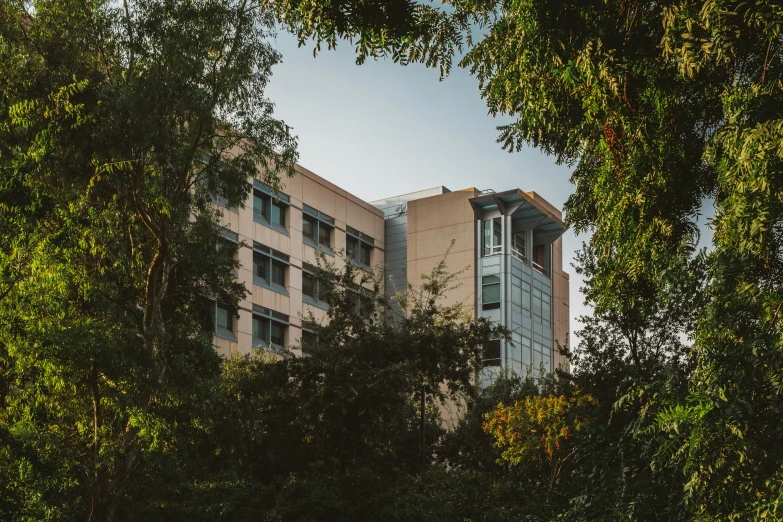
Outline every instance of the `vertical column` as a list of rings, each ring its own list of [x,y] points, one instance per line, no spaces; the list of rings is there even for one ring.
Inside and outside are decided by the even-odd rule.
[[[474,290],[475,316],[476,318],[481,317],[481,301],[482,281],[481,258],[483,254],[482,236],[483,232],[483,226],[481,216],[478,216],[476,220],[476,255],[474,272],[475,276]]]
[[[502,286],[505,296],[502,301],[502,314],[504,325],[510,328],[512,325],[512,305],[511,301],[512,291],[511,287],[512,283],[512,253],[512,224],[510,215],[502,215],[503,231],[503,242],[504,246],[503,253],[503,275]],[[504,342],[504,365],[510,365],[509,358],[510,353],[508,342]]]

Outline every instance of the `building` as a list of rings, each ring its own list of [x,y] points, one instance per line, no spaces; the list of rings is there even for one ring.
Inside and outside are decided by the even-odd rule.
[[[238,319],[218,303],[214,303],[215,341],[219,354],[226,356],[236,353],[249,354],[255,349],[279,345],[297,350],[303,333],[301,319],[310,309],[318,319],[325,314],[325,305],[318,300],[318,284],[311,269],[316,265],[316,248],[333,258],[338,268],[342,261],[334,256],[334,251],[343,250],[358,264],[370,267],[383,266],[385,258],[384,245],[384,217],[382,211],[298,165],[295,176],[285,179],[281,192],[276,193],[256,179],[245,209],[227,209],[221,201],[214,202],[222,207],[222,226],[224,239],[244,244],[238,252],[239,270],[236,277],[245,284],[249,292],[247,299],[240,301]]]
[[[220,355],[245,354],[276,345],[297,350],[303,333],[302,318],[311,310],[317,319],[325,315],[326,305],[318,300],[318,282],[313,276],[317,249],[334,258],[337,267],[342,261],[333,252],[344,249],[352,262],[372,269],[386,266],[385,290],[388,296],[427,275],[448,252],[446,263],[450,272],[459,272],[458,287],[447,295],[443,304],[460,302],[475,316],[486,317],[512,329],[513,343],[497,341],[491,346],[482,379],[486,385],[497,367],[508,366],[521,373],[528,368],[550,370],[567,363],[555,351],[556,343],[566,344],[569,330],[568,274],[562,270],[562,234],[564,230],[560,212],[537,194],[513,190],[498,193],[471,188],[452,192],[443,186],[368,203],[298,165],[295,176],[286,180],[280,194],[255,179],[249,203],[242,209],[223,208],[222,224],[226,240],[243,243],[238,254],[240,266],[237,276],[250,292],[247,298],[239,303],[239,319],[215,302],[215,342]]]
[[[431,271],[447,252],[446,263],[452,273],[459,272],[459,287],[446,296],[446,304],[460,302],[476,316],[488,318],[512,329],[513,344],[497,340],[490,348],[482,379],[486,385],[491,380],[494,368],[508,366],[521,373],[528,369],[552,371],[559,366],[567,367],[568,361],[562,359],[556,350],[557,343],[566,344],[569,331],[569,277],[562,267],[562,234],[565,228],[558,210],[534,192],[525,193],[517,189],[497,193],[470,188],[452,192],[442,186],[371,202],[385,213],[386,289],[388,294],[405,287],[407,281],[415,282]]]

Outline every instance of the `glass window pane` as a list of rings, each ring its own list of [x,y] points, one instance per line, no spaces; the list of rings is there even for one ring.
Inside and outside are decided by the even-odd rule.
[[[518,305],[522,306],[522,296],[521,279],[515,276],[512,276],[512,303]]]
[[[315,299],[316,298],[315,287],[315,280],[313,274],[303,272],[302,289],[303,295],[311,297]]]
[[[276,262],[272,261],[272,282],[281,286],[285,286],[285,265],[281,263]]]
[[[486,343],[485,350],[485,357],[484,366],[500,366],[500,340],[494,340]]]
[[[269,343],[269,319],[254,316],[252,323],[252,329],[253,345],[257,345],[262,343]]]
[[[303,353],[310,353],[311,349],[317,342],[317,335],[313,332],[303,330],[302,335],[301,341],[302,349]]]
[[[268,213],[267,210],[267,206],[268,198],[254,194],[253,199],[253,210],[254,218],[262,218],[266,219]]]
[[[499,276],[484,276],[482,282],[483,283],[482,300],[482,304],[496,303],[500,303],[500,280]]]
[[[318,238],[319,244],[325,247],[329,248],[331,245],[331,229],[327,226],[322,223],[319,223]]]
[[[254,276],[268,282],[267,268],[268,260],[269,259],[264,256],[256,254],[253,257],[253,270]]]
[[[491,254],[492,238],[491,228],[492,226],[492,220],[485,220],[483,224],[484,229],[483,240],[484,245],[483,246],[484,256],[487,256]]]
[[[220,305],[217,305],[216,310],[216,326],[228,330],[232,330],[232,318],[231,314],[228,309]]]
[[[523,282],[522,285],[522,308],[526,310],[531,310],[531,300],[530,285]]]
[[[357,251],[358,247],[358,240],[347,235],[346,244],[346,249],[347,257],[355,261],[358,261],[358,255]]]
[[[279,203],[280,202],[273,201],[271,205],[271,222],[280,226],[285,227],[285,211],[284,206]]]
[[[369,266],[371,265],[371,248],[370,248],[366,245],[361,245],[361,247],[362,261],[364,265]]]
[[[495,218],[493,221],[493,247],[494,247],[498,247],[502,245],[502,239],[500,218]],[[501,249],[495,248],[494,251],[498,253]]]
[[[315,218],[305,215],[303,217],[303,236],[310,239],[310,240],[315,241],[315,237],[317,225],[317,221]]]
[[[271,324],[271,342],[276,345],[281,346],[285,345],[284,336],[285,326],[279,323],[273,321]]]

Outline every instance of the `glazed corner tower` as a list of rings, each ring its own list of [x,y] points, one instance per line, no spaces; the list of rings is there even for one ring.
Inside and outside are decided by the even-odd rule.
[[[562,235],[565,229],[560,211],[534,192],[524,192],[518,189],[499,192],[479,190],[475,188],[451,191],[442,186],[372,202],[385,213],[386,292],[403,287],[407,281],[418,281],[446,256],[447,270],[459,274],[459,287],[446,296],[444,304],[461,302],[474,316],[485,317],[512,330],[513,343],[497,340],[490,345],[482,376],[483,385],[488,385],[500,367],[507,366],[522,374],[528,371],[551,371],[559,367],[567,369],[569,363],[557,353],[556,344],[566,345],[569,329],[569,277],[562,267]]]

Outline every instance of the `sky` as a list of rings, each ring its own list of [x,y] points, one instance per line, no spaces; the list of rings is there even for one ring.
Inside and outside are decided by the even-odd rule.
[[[273,45],[282,53],[283,63],[275,67],[267,95],[276,104],[275,115],[292,127],[299,140],[299,164],[366,201],[374,200],[442,185],[452,190],[474,187],[481,189],[535,191],[560,209],[574,189],[569,182],[570,169],[531,147],[515,153],[504,152],[498,143],[496,126],[509,121],[492,118],[479,94],[477,81],[465,71],[455,67],[445,81],[439,81],[438,71],[416,64],[403,67],[390,61],[369,61],[357,67],[352,46],[345,41],[334,51],[323,50],[314,59],[311,46],[298,48],[294,37],[281,31]],[[577,317],[588,312],[579,293],[580,280],[571,267],[575,250],[587,239],[568,230],[563,237],[564,269],[570,273],[570,291],[571,335],[578,329]]]

